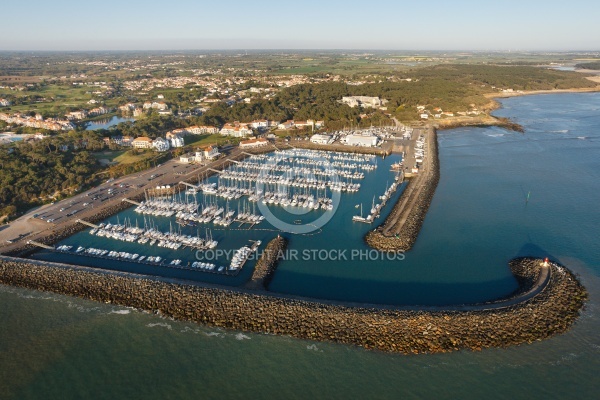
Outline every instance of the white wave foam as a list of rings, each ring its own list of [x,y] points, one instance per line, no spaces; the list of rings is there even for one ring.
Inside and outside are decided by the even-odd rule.
[[[243,334],[243,333],[239,333],[235,335],[236,340],[243,340],[247,339],[247,340],[251,339],[250,337]]]
[[[218,337],[223,337],[224,335],[222,333],[218,332],[206,332],[205,335],[211,337],[215,336]]]
[[[164,323],[150,323],[145,326],[150,327],[163,327],[169,329],[167,330],[172,330],[172,328],[170,324]]]
[[[502,137],[506,135],[503,133],[492,133],[494,134],[489,133],[491,134],[486,134],[486,136],[491,137]]]
[[[549,131],[551,133],[567,133],[570,131],[567,129],[563,130],[559,130]]]
[[[112,314],[118,314],[123,315],[130,314],[131,311],[127,309],[122,309],[124,310],[114,310],[109,313]]]
[[[323,351],[319,349],[316,344],[306,345],[307,350],[318,351],[316,352],[321,352]]]

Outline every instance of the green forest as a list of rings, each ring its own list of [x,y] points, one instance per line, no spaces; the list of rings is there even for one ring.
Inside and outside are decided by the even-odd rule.
[[[594,62],[580,63],[575,65],[576,68],[592,70],[600,70],[600,61],[596,61]]]

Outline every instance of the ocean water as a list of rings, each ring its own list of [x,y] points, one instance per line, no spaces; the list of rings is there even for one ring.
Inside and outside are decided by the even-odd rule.
[[[0,398],[16,399],[143,398],[399,398],[596,399],[600,390],[597,372],[600,367],[600,240],[600,94],[557,94],[504,99],[497,115],[509,117],[526,127],[525,135],[496,128],[462,128],[439,133],[441,180],[415,248],[395,264],[375,263],[344,265],[286,261],[280,267],[272,286],[276,291],[356,300],[391,301],[401,304],[445,304],[497,297],[515,289],[505,262],[519,255],[550,256],[577,272],[590,293],[590,299],[572,331],[546,341],[511,348],[435,355],[406,356],[385,354],[331,343],[315,343],[291,338],[237,332],[172,321],[138,311],[56,295],[0,286]],[[331,247],[346,243],[355,233],[342,231],[342,225],[326,237]],[[292,237],[290,247],[312,246],[311,238]]]

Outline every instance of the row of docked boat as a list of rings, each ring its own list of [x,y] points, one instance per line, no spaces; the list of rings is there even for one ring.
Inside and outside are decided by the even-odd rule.
[[[103,258],[119,259],[120,260],[153,263],[158,263],[162,262],[162,258],[158,256],[154,257],[147,257],[136,253],[132,253],[102,249],[92,247],[86,248],[82,246],[78,246],[73,252],[80,255],[85,255]],[[54,250],[61,252],[71,252],[73,246],[67,245],[61,245]]]
[[[275,158],[290,158],[288,157],[297,158],[322,159],[339,161],[360,162],[373,162],[377,157],[371,154],[366,154],[343,152],[334,152],[321,150],[299,149],[286,149],[275,151]],[[263,155],[259,155],[266,158],[269,156]]]
[[[174,259],[167,263],[161,256],[148,256],[119,251],[110,251],[105,249],[93,248],[94,247],[87,248],[80,246],[73,252],[79,255],[83,255],[100,258],[111,259],[122,261],[165,266],[170,267],[218,273],[228,273],[231,271],[238,272],[247,260],[250,254],[256,251],[261,242],[257,240],[252,247],[245,246],[240,249],[236,250],[232,258],[230,265],[227,269],[223,266],[218,266],[213,263],[197,261],[182,266],[183,261],[180,259]],[[73,246],[69,245],[60,245],[55,250],[61,252],[70,253]]]
[[[286,207],[290,206],[293,207],[298,207],[316,210],[320,209],[327,210],[333,210],[333,202],[332,198],[322,197],[315,198],[312,194],[295,194],[290,198],[287,192],[280,192],[276,193],[272,192],[266,192],[264,196],[257,196],[249,199],[252,201],[260,201],[264,204]]]
[[[235,166],[221,172],[219,178],[238,180],[260,180],[273,179],[283,175],[274,174],[277,172],[286,174],[310,176],[311,175],[328,177],[335,176],[351,179],[363,179],[365,175],[364,172],[359,172],[357,167],[351,170],[345,170],[334,168],[330,165],[326,164],[321,168],[314,168],[300,167],[292,165],[268,164],[260,164],[249,162],[241,162]],[[371,169],[366,167],[362,169]]]
[[[198,208],[198,204],[196,202],[190,203],[186,203],[175,200],[157,199],[152,199],[154,200],[142,201],[134,210],[135,212],[149,215],[170,217],[174,215],[178,212],[190,212],[194,211]]]
[[[421,134],[417,140],[415,144],[415,150],[414,148],[415,156],[415,162],[418,163],[422,163],[425,156],[425,151],[424,147],[425,143],[425,136]]]
[[[224,268],[224,266],[217,267],[214,263],[209,263],[196,261],[198,262],[192,262],[191,267],[193,269],[197,269],[201,270],[210,271],[223,272]]]
[[[375,197],[373,197],[372,207],[370,211],[370,214],[365,217],[363,215],[363,209],[362,202],[360,205],[356,205],[356,209],[360,207],[360,215],[356,215],[352,218],[354,222],[372,223],[379,215],[381,210],[385,205],[392,195],[397,189],[403,178],[403,174],[398,174],[395,178],[391,185],[389,185],[383,195],[379,196],[380,203],[375,203]]]
[[[146,226],[142,228],[124,225],[107,223],[109,224],[101,224],[96,228],[90,230],[90,234],[117,240],[129,242],[136,242],[140,244],[147,244],[170,249],[177,250],[182,247],[188,247],[200,250],[217,248],[218,242],[212,238],[212,234],[208,229],[204,238],[200,237],[199,233],[195,236],[189,235],[185,235],[180,232],[174,231],[172,227],[169,232],[162,232],[152,225],[150,227]]]
[[[261,244],[261,240],[257,240],[251,247],[247,246],[244,246],[233,253],[232,259],[230,263],[229,270],[237,270],[241,269],[251,254],[255,252]]]

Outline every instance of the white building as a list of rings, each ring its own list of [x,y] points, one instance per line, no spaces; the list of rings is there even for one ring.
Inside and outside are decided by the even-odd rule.
[[[328,144],[333,143],[333,137],[329,135],[319,134],[313,134],[310,140],[312,143],[321,144]]]
[[[187,131],[192,134],[214,134],[219,132],[218,128],[214,126],[191,126],[189,127],[184,129]]]
[[[269,127],[270,126],[270,122],[267,120],[254,120],[249,124],[252,128],[257,129],[264,129]]]
[[[194,154],[188,154],[180,156],[180,162],[184,163],[188,163],[195,162],[196,160],[196,158]]]
[[[171,147],[175,148],[182,147],[185,145],[184,140],[181,136],[175,135],[170,139],[170,143]]]
[[[137,137],[139,138],[135,138],[132,142],[132,146],[135,148],[141,149],[145,149],[152,148],[153,144],[152,140],[150,138],[146,137]]]
[[[351,146],[370,147],[375,147],[379,144],[379,139],[377,136],[367,135],[346,135],[346,144]]]
[[[388,100],[377,98],[379,97],[359,96],[343,96],[342,99],[342,103],[346,104],[353,108],[358,106],[362,107],[381,108],[388,102]]]
[[[203,149],[203,155],[205,159],[211,160],[219,156],[220,154],[218,150],[217,146],[208,146]]]
[[[288,120],[279,124],[278,125],[278,129],[283,130],[287,130],[293,128],[295,125],[293,120]]]
[[[247,124],[241,124],[236,122],[232,124],[230,123],[225,124],[221,130],[219,134],[223,135],[235,137],[245,137],[253,134],[253,130],[249,128]]]
[[[146,109],[151,109],[166,110],[168,109],[168,105],[166,103],[162,102],[146,102],[143,104],[143,108]]]
[[[257,139],[253,139],[240,142],[239,147],[243,149],[246,148],[253,148],[265,146],[269,144],[268,140],[264,138],[259,138]]]
[[[169,142],[165,139],[160,137],[155,139],[152,143],[152,145],[155,149],[155,150],[159,152],[163,152],[169,150],[170,146]]]

